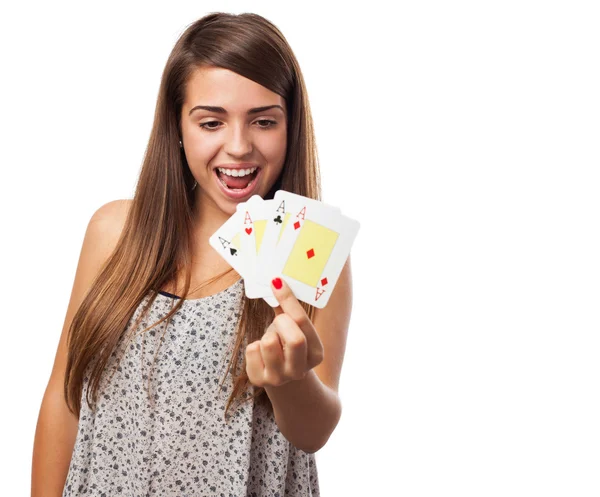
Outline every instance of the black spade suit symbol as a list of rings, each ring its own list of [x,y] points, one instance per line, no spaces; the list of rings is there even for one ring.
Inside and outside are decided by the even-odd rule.
[[[230,252],[232,256],[235,256],[237,254],[237,250],[234,248],[230,248]]]
[[[280,224],[282,223],[282,220],[280,215],[278,215],[274,220],[275,223]]]

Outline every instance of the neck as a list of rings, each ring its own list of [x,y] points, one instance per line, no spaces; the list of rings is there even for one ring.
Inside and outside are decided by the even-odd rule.
[[[194,225],[193,230],[194,244],[195,248],[194,253],[201,254],[212,251],[208,241],[211,236],[226,222],[230,215],[222,211],[216,203],[211,199],[199,192],[198,193],[193,214],[193,221]]]
[[[193,214],[191,266],[190,294],[187,298],[198,298],[222,290],[238,279],[240,275],[232,270],[229,275],[227,273],[231,268],[225,260],[209,245],[209,239],[230,216],[222,210],[210,199],[198,191]],[[165,290],[180,296],[184,288],[184,272],[177,273],[176,280],[167,286]],[[212,278],[221,274],[225,274],[224,278],[204,286]]]

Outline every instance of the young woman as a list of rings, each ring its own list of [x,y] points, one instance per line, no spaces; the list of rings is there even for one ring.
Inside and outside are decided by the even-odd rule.
[[[319,496],[319,485],[314,453],[324,446],[340,419],[341,407],[338,388],[351,309],[351,280],[348,260],[327,306],[320,310],[298,301],[283,280],[274,278],[273,291],[281,306],[273,308],[261,299],[246,299],[242,279],[208,244],[208,239],[235,211],[237,204],[257,194],[267,199],[282,189],[320,200],[318,168],[310,108],[300,68],[283,34],[271,23],[259,15],[211,13],[189,26],[175,45],[163,73],[151,135],[133,200],[111,201],[94,212],[87,229],[55,362],[40,410],[33,452],[32,495],[217,496]]]

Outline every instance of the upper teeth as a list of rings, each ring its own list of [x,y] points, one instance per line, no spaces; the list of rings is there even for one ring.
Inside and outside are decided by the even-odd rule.
[[[253,173],[253,172],[258,168],[254,167],[253,168],[245,169],[232,169],[218,168],[219,171],[224,174],[231,176],[238,177],[248,175]]]

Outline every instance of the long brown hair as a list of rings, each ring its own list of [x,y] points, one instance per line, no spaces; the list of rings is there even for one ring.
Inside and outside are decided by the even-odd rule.
[[[138,325],[164,284],[177,280],[178,275],[185,275],[185,286],[182,297],[166,316],[142,331],[146,331],[168,319],[180,309],[190,290],[192,249],[192,216],[196,197],[192,190],[194,179],[179,144],[181,112],[185,97],[185,87],[192,73],[199,67],[218,67],[230,70],[257,83],[282,96],[287,105],[287,152],[281,175],[265,198],[271,198],[279,188],[319,200],[321,196],[318,160],[312,120],[305,84],[297,61],[287,41],[277,27],[263,17],[253,13],[233,14],[220,12],[207,14],[187,27],[173,48],[162,75],[152,128],[139,177],[123,230],[114,250],[103,266],[76,313],[69,329],[67,363],[63,393],[70,410],[79,417],[84,377],[90,375],[86,399],[89,407],[95,409],[101,377],[114,350],[125,331],[136,309],[146,295],[150,295],[149,303],[132,328]],[[224,416],[236,399],[242,399],[249,384],[242,347],[246,338],[248,344],[261,338],[274,316],[272,308],[261,299],[249,299],[243,296],[237,327],[236,340],[227,373],[232,373],[234,386]],[[257,388],[253,397],[245,398],[263,402],[272,411],[272,406],[264,388]],[[301,303],[312,320],[314,307]]]

